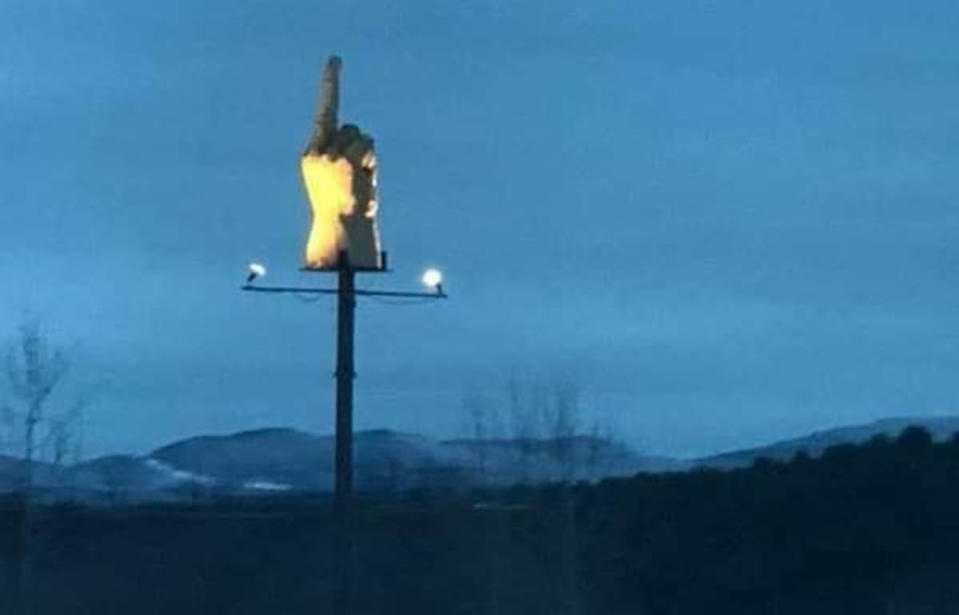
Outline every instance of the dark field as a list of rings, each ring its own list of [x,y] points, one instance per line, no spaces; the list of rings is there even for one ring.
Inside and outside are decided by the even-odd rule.
[[[417,492],[390,499],[365,499],[354,517],[356,586],[355,613],[649,613],[653,614],[744,613],[959,613],[959,440],[934,445],[922,430],[910,429],[896,441],[878,438],[865,445],[830,448],[821,460],[800,457],[787,465],[761,462],[748,469],[726,473],[712,471],[610,480],[593,486],[516,488],[507,491],[463,493]],[[291,614],[328,612],[332,582],[331,517],[326,501],[311,498],[206,502],[192,505],[86,509],[63,507],[33,508],[27,523],[32,535],[25,538],[22,508],[12,499],[1,509],[2,595],[5,612],[30,614],[171,613]]]

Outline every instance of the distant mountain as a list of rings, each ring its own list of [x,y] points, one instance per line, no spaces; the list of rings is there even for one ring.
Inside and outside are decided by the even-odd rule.
[[[24,481],[25,462],[20,458],[3,455],[0,455],[0,492],[18,487]],[[55,486],[57,482],[57,472],[55,466],[42,461],[33,461],[32,466],[32,483],[41,488]]]
[[[725,469],[730,469],[748,466],[758,458],[767,458],[772,460],[785,461],[792,459],[798,452],[803,451],[814,457],[821,455],[826,448],[840,444],[861,444],[878,435],[897,436],[906,428],[913,425],[922,426],[929,430],[935,440],[944,440],[959,432],[959,416],[888,418],[866,424],[842,427],[820,431],[804,436],[777,442],[761,447],[730,452],[695,460],[689,465]]]
[[[66,483],[77,489],[89,492],[99,492],[121,496],[126,499],[153,499],[150,494],[158,492],[177,489],[186,482],[203,482],[195,477],[186,473],[179,472],[153,459],[126,455],[112,455],[97,458],[71,466],[66,470]]]
[[[159,448],[146,456],[110,455],[63,468],[38,463],[34,465],[35,487],[50,498],[66,493],[73,498],[112,501],[135,501],[189,497],[210,493],[257,493],[285,491],[332,491],[333,485],[335,439],[331,436],[320,436],[286,428],[268,428],[225,435],[192,437]],[[478,441],[465,439],[440,441],[419,435],[380,429],[354,433],[354,481],[358,491],[389,492],[421,487],[469,488],[475,486],[505,486],[519,482],[543,482],[568,477],[579,480],[674,468],[676,462],[665,458],[640,456],[625,445],[608,439],[580,436],[559,440],[531,439]],[[22,475],[22,460],[0,457],[0,492],[15,489]]]
[[[153,451],[149,457],[169,467],[192,476],[215,480],[226,486],[241,487],[248,482],[274,483],[284,489],[295,485],[304,489],[325,489],[332,484],[332,439],[312,435],[291,429],[276,428],[241,432],[232,435],[196,437],[176,442]]]
[[[559,439],[495,439],[483,440],[461,439],[443,441],[441,445],[475,468],[484,468],[483,476],[486,483],[493,485],[506,485],[521,481],[541,482],[571,477],[575,480],[595,480],[603,477],[630,475],[640,472],[659,472],[678,469],[683,463],[669,457],[643,456],[621,442],[611,439],[585,435]]]
[[[12,488],[17,485],[22,481],[23,473],[23,461],[19,458],[4,455],[0,455],[0,491],[4,490],[3,487]]]
[[[624,445],[603,439],[578,436],[562,443],[548,440],[459,440],[437,441],[423,436],[381,429],[357,432],[354,436],[355,483],[359,490],[384,491],[431,486],[507,485],[524,480],[536,482],[557,479],[563,475],[565,465],[569,465],[577,478],[592,478],[604,475],[631,474],[645,469],[655,471],[668,465],[670,461],[659,458],[642,458]],[[263,429],[222,436],[204,436],[177,442],[154,451],[149,457],[178,470],[213,478],[221,488],[249,489],[256,485],[270,485],[272,489],[305,490],[332,490],[335,441],[332,436],[318,436],[290,429]],[[558,463],[556,456],[562,456],[569,464]]]
[[[873,423],[826,430],[764,446],[690,460],[640,455],[628,446],[612,439],[584,436],[556,439],[435,440],[424,436],[382,429],[357,432],[354,436],[355,485],[359,491],[390,492],[420,487],[468,488],[478,486],[505,486],[523,482],[536,483],[563,479],[592,480],[604,477],[686,470],[696,467],[731,469],[748,466],[761,457],[777,460],[791,460],[800,450],[817,457],[829,446],[846,443],[861,443],[880,433],[894,437],[910,425],[924,425],[936,439],[944,439],[959,431],[959,417],[888,418]],[[333,489],[335,439],[286,428],[268,428],[225,435],[192,437],[162,447],[145,456],[111,455],[63,467],[35,461],[32,477],[39,496],[52,499],[68,498],[103,502],[173,500],[215,493],[247,494],[292,491],[326,492]],[[16,490],[23,477],[23,460],[0,455],[0,492]]]
[[[153,459],[126,455],[110,455],[71,465],[58,466],[38,460],[32,463],[32,482],[36,497],[41,500],[75,499],[89,501],[101,500],[150,501],[180,498],[176,491],[188,483],[196,482],[194,478],[172,469]],[[18,490],[23,483],[25,465],[23,459],[0,456],[0,493]]]
[[[219,436],[203,436],[177,442],[154,451],[149,457],[181,471],[212,478],[219,486],[232,489],[311,490],[330,491],[333,486],[335,442],[333,436],[319,436],[287,428],[270,428]],[[422,484],[441,482],[461,466],[460,460],[451,456],[437,442],[421,436],[385,430],[373,430],[354,433],[354,458],[356,488],[374,490],[417,486]]]

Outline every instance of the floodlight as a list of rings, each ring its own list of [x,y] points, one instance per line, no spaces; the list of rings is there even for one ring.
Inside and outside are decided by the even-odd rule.
[[[440,292],[443,279],[442,273],[437,268],[430,268],[425,271],[421,279],[423,284],[428,287],[433,288]]]
[[[248,266],[248,275],[246,281],[248,285],[258,278],[266,275],[266,270],[265,266],[259,263],[255,262],[251,262]]]

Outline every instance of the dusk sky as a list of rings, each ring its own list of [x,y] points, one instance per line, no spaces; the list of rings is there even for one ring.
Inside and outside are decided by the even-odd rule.
[[[421,270],[434,264],[444,270],[451,299],[423,306],[361,301],[357,316],[357,428],[387,427],[445,437],[463,432],[462,396],[477,390],[499,399],[509,375],[572,380],[584,389],[584,424],[596,419],[644,453],[694,455],[758,444],[823,428],[886,417],[959,413],[959,5],[954,0],[753,1],[327,2],[3,0],[0,11],[0,337],[10,337],[24,318],[37,318],[73,354],[72,390],[96,390],[84,430],[88,453],[143,452],[179,437],[285,425],[327,434],[332,429],[335,304],[239,292],[250,259],[266,263],[272,283],[333,285],[333,277],[299,272],[310,215],[297,167],[315,108],[320,71],[330,52],[344,57],[341,116],[376,137],[381,187],[380,228],[393,273],[361,276],[359,286],[416,290]]]

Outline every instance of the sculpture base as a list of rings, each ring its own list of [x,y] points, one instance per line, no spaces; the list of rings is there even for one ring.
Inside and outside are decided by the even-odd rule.
[[[350,266],[348,263],[345,267],[355,272],[370,273],[385,273],[389,271],[388,266],[387,251],[380,251],[379,267],[361,266]],[[341,255],[340,263],[322,267],[302,267],[301,271],[305,272],[324,273],[333,273],[341,271],[344,267],[340,264],[348,260]]]

